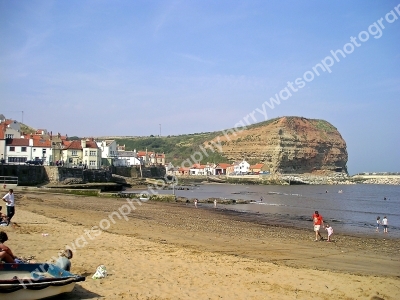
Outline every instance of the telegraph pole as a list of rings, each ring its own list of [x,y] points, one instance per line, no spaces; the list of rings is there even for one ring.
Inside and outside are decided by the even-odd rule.
[[[160,133],[159,135],[161,138],[161,124],[159,124]]]

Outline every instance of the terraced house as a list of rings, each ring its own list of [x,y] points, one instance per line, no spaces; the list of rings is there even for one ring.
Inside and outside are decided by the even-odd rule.
[[[102,156],[101,158],[102,153],[101,149],[97,146],[96,142],[92,139],[84,139],[80,141],[74,140],[76,141],[65,142],[65,146],[62,150],[62,159],[66,167],[78,167],[94,169],[99,169],[101,166]]]
[[[7,139],[6,144],[4,156],[5,162],[10,163],[23,163],[30,160],[42,160],[44,164],[49,164],[51,156],[51,145],[49,140],[32,139],[32,138],[27,139],[25,138],[16,138],[12,139]]]

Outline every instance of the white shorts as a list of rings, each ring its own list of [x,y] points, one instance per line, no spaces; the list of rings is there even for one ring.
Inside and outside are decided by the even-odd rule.
[[[320,229],[320,225],[314,225],[314,231],[319,231]]]

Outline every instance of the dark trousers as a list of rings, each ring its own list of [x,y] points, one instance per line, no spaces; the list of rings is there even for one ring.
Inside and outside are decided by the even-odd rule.
[[[15,207],[13,206],[7,206],[7,213],[8,221],[10,222],[15,213]]]

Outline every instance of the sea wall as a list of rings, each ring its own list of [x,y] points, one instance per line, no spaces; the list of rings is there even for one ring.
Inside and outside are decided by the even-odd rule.
[[[161,178],[165,176],[166,172],[165,167],[163,166],[143,166],[140,168],[139,166],[125,167],[115,167],[115,166],[111,168],[113,174],[115,174],[121,176],[135,178]]]
[[[110,182],[112,175],[110,170],[106,169],[93,169],[71,168],[60,167],[48,166],[44,166],[45,170],[48,175],[48,182],[52,183],[56,183],[75,180],[76,184],[78,181],[84,183],[93,183]]]
[[[355,181],[356,180],[361,183],[368,184],[381,184],[396,185],[400,185],[400,175],[356,175],[352,177]]]
[[[40,184],[49,180],[48,175],[44,167],[42,166],[17,165],[16,165],[2,164],[0,167],[0,176],[11,176],[18,177],[18,185],[24,185],[29,186],[36,185]]]
[[[110,170],[103,169],[95,170],[90,169],[70,168],[51,166],[43,166],[21,165],[4,164],[0,166],[0,176],[13,176],[18,177],[18,185],[25,186],[32,186],[47,183],[58,183],[73,180],[77,182],[87,183],[96,182],[110,182],[112,175]]]

